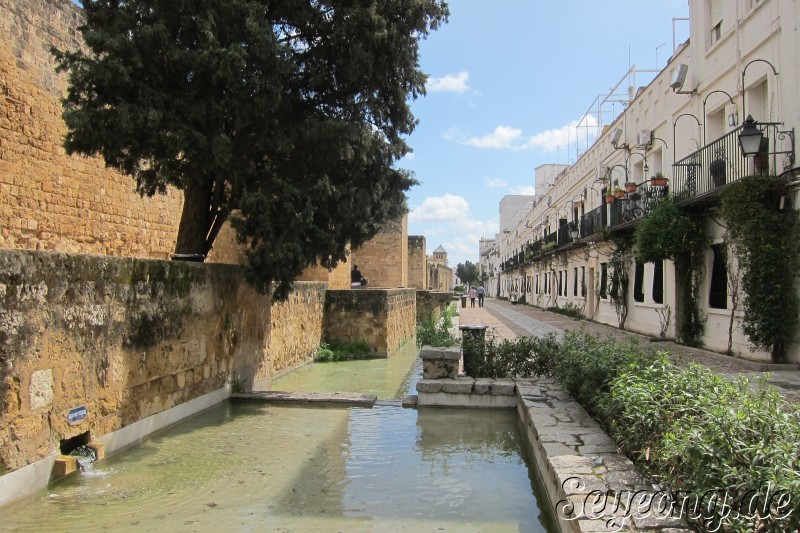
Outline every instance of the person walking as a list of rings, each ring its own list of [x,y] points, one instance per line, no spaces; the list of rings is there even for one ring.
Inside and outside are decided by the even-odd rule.
[[[478,294],[477,290],[473,287],[471,286],[468,293],[470,299],[471,307],[474,308],[475,306],[475,300],[478,295]]]
[[[486,293],[485,288],[481,284],[477,289],[477,295],[479,308],[482,308],[484,303],[485,291]]]

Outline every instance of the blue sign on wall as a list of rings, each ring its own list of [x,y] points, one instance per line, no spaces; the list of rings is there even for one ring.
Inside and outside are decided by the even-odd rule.
[[[81,406],[71,409],[68,413],[67,418],[69,423],[73,425],[83,420],[87,417],[88,412],[86,406]]]

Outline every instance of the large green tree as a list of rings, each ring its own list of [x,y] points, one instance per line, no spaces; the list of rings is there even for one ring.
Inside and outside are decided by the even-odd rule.
[[[459,263],[456,268],[456,274],[463,284],[470,286],[476,286],[479,280],[479,269],[477,265],[469,261],[465,261],[465,263]]]
[[[63,101],[68,132],[64,144],[69,154],[101,155],[109,166],[134,177],[139,193],[150,196],[175,186],[183,191],[184,203],[175,249],[176,253],[207,255],[222,224],[230,218],[241,242],[246,243],[252,278],[265,290],[273,280],[275,296],[285,297],[293,279],[306,267],[318,261],[330,268],[346,258],[346,243],[358,247],[378,232],[383,223],[406,212],[405,193],[415,182],[412,175],[394,164],[410,150],[403,139],[417,124],[407,101],[424,93],[425,76],[418,67],[418,41],[446,20],[449,11],[444,0],[87,0],[83,2],[85,23],[80,29],[87,45],[85,50],[55,51],[61,69],[69,72],[69,90]]]

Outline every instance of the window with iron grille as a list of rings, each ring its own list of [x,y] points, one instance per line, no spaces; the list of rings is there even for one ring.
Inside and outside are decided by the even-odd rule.
[[[663,260],[659,260],[654,263],[654,272],[652,288],[652,297],[654,302],[661,304],[664,300],[664,283],[663,264]]]
[[[601,268],[600,291],[600,297],[603,299],[607,299],[608,295],[607,296],[608,274],[608,263],[601,263]]]
[[[643,302],[644,300],[643,284],[644,280],[644,265],[641,261],[636,261],[635,265],[634,284],[634,290],[633,292],[635,302]]]
[[[726,251],[723,244],[711,245],[711,249],[713,256],[713,260],[710,287],[709,288],[709,307],[717,309],[727,309],[728,294],[727,289],[727,276]]]

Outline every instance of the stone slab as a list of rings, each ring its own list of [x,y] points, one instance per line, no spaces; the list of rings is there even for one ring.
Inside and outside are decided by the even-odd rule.
[[[506,396],[511,396],[516,394],[516,385],[513,381],[509,380],[498,380],[491,384],[490,391],[491,395]]]
[[[281,391],[262,391],[259,392],[232,394],[231,398],[236,400],[253,401],[272,403],[301,403],[330,404],[346,406],[373,406],[377,399],[377,395],[373,394],[365,394],[346,392],[332,392],[326,393],[320,392],[298,391],[293,392]]]
[[[468,394],[472,393],[473,387],[475,380],[472,378],[468,378],[459,378],[455,380],[450,380],[446,379],[440,380],[442,384],[442,389],[440,390],[444,393],[457,394]]]
[[[459,361],[461,357],[459,348],[438,348],[427,346],[423,346],[420,351],[419,356],[422,360],[440,360]]]
[[[441,392],[442,388],[442,384],[443,380],[432,380],[425,379],[417,381],[416,388],[417,392],[422,393],[436,393]]]

